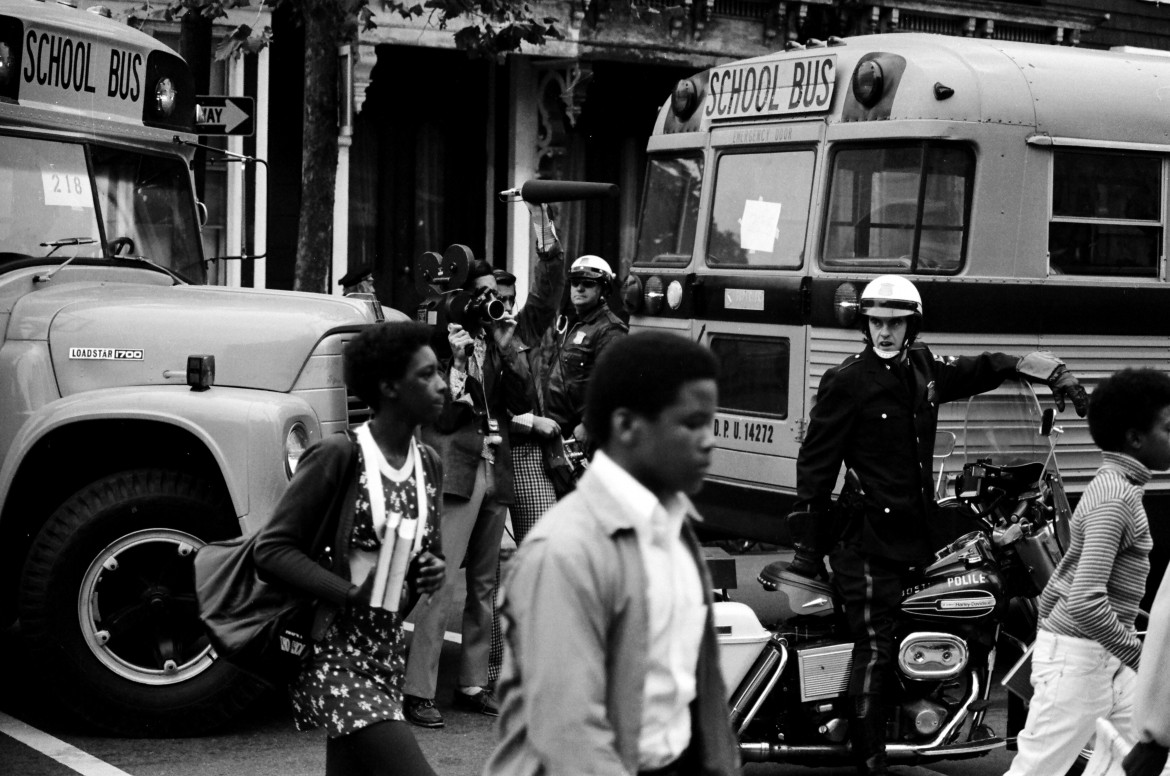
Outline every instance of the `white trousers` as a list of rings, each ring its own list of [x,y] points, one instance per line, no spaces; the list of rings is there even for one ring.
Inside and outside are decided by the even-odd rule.
[[[1041,629],[1038,633],[1032,657],[1031,680],[1034,693],[1030,703],[1026,723],[1017,740],[1018,751],[1006,776],[1052,776],[1066,773],[1084,747],[1095,735],[1097,718],[1107,719],[1124,738],[1132,740],[1132,720],[1136,672],[1124,665],[1096,641],[1059,635]]]

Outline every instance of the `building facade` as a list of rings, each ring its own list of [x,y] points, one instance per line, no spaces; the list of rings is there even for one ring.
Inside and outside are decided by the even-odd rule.
[[[497,193],[534,178],[610,182],[620,186],[618,199],[558,205],[558,226],[570,257],[592,252],[607,258],[621,276],[633,253],[645,163],[645,146],[658,110],[678,80],[713,65],[829,37],[908,31],[1097,48],[1130,47],[1170,51],[1170,5],[1148,0],[948,0],[805,0],[801,2],[758,0],[544,0],[533,5],[536,17],[554,17],[567,38],[496,59],[475,59],[455,49],[455,23],[442,30],[426,19],[404,21],[372,1],[377,26],[344,51],[352,120],[342,125],[335,202],[331,289],[342,292],[336,281],[349,273],[370,271],[381,303],[413,314],[424,297],[412,270],[419,255],[462,242],[478,256],[518,274],[523,297],[532,262],[530,215],[522,203],[502,202]],[[215,262],[219,282],[277,288],[293,286],[298,215],[302,197],[315,195],[299,189],[303,38],[289,11],[241,10],[216,27],[220,39],[238,23],[274,27],[272,46],[214,66],[213,89],[256,97],[256,135],[217,141],[231,151],[267,159],[267,166],[217,161],[210,166],[206,192],[211,228],[205,236],[209,256],[249,256]],[[175,26],[151,21],[155,34],[176,36]]]

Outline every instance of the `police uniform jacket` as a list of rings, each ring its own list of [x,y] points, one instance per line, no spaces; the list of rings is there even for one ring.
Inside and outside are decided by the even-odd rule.
[[[586,385],[596,359],[608,344],[627,333],[629,327],[608,307],[603,298],[598,306],[578,318],[575,313],[558,321],[558,325],[549,329],[542,340],[538,366],[543,393],[545,414],[559,423],[564,434],[568,435],[583,420]]]
[[[932,456],[939,404],[992,390],[1015,373],[1018,357],[989,352],[975,357],[938,358],[921,342],[910,346],[906,359],[882,359],[869,347],[827,371],[821,380],[797,463],[798,508],[815,513],[817,522],[829,519],[831,494],[843,463],[858,474],[865,494],[860,507],[844,517],[843,540],[869,554],[901,562],[918,563],[928,558],[935,549]]]

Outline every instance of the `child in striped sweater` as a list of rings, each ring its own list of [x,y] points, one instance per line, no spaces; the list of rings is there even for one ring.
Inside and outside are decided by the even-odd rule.
[[[1096,719],[1103,716],[1130,741],[1136,672],[1141,649],[1133,624],[1145,589],[1152,540],[1141,496],[1153,470],[1170,470],[1170,377],[1153,369],[1125,369],[1102,382],[1090,397],[1088,419],[1091,436],[1103,452],[1103,462],[1078,504],[1072,518],[1070,546],[1041,597],[1039,628],[1033,651],[1031,680],[1034,690],[1025,727],[1017,739],[1018,750],[1007,776],[1050,776],[1067,772],[1094,731]]]

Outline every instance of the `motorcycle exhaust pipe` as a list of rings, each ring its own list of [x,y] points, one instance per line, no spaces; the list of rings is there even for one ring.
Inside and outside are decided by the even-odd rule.
[[[848,761],[851,757],[851,747],[847,744],[828,744],[792,745],[767,742],[741,742],[738,746],[742,762],[795,762],[818,761],[823,764],[827,761]],[[970,692],[956,713],[929,742],[920,744],[888,743],[886,747],[887,757],[891,763],[906,764],[917,760],[934,748],[944,746],[967,718],[970,706],[979,698],[981,687],[979,675],[972,672]],[[768,694],[764,693],[759,702]],[[758,702],[752,715],[758,708]]]

